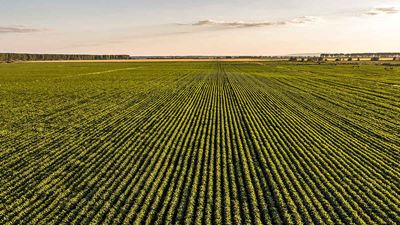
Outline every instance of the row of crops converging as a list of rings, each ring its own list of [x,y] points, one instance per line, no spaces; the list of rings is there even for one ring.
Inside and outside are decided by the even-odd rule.
[[[34,76],[13,78],[0,76],[3,81],[1,96],[7,96],[0,103],[8,108],[1,111],[3,121],[0,125],[0,224],[344,224],[400,224],[400,91],[393,76],[400,74],[400,70],[387,71],[369,64],[356,69],[348,65],[330,66],[234,62],[181,63],[143,63],[139,65],[107,64],[101,65],[104,73],[84,64],[77,64],[73,70],[46,76],[39,72]],[[47,65],[42,71],[54,71],[52,65]]]

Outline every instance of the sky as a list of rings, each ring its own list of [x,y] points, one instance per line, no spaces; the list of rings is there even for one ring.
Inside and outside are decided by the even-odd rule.
[[[112,0],[11,0],[0,0],[0,52],[102,54],[157,55],[280,55],[306,53],[373,52],[389,52],[400,51],[400,0],[287,0],[283,1],[269,0],[163,0]]]

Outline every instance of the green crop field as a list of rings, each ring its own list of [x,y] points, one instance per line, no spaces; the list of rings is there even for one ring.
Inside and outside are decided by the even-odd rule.
[[[316,64],[293,64],[286,62],[216,62],[209,62],[29,63],[0,64],[0,224],[303,224],[400,224],[400,67],[369,64],[354,65]]]

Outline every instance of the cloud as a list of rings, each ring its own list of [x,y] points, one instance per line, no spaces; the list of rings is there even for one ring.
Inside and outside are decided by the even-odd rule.
[[[301,24],[312,23],[318,21],[318,18],[314,17],[305,16],[301,17],[300,17],[289,20],[275,21],[266,21],[256,22],[234,21],[227,21],[209,20],[211,19],[203,20],[199,21],[189,25],[196,26],[202,26],[226,28],[237,28],[258,27],[262,27],[281,26],[293,24]]]
[[[3,27],[5,26],[0,26],[0,33],[29,33],[40,32],[47,31],[44,29],[30,28],[22,26],[9,26]]]
[[[375,7],[365,12],[364,14],[367,15],[373,16],[378,15],[391,14],[395,14],[400,13],[400,8],[394,7]]]

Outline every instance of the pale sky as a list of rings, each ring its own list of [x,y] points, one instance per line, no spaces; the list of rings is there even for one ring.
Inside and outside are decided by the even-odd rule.
[[[145,0],[141,1],[115,0],[0,0],[0,52],[57,53],[119,54],[142,55],[280,55],[300,53],[341,52],[385,52],[400,51],[400,0],[288,0],[284,1],[268,0],[185,0]]]

